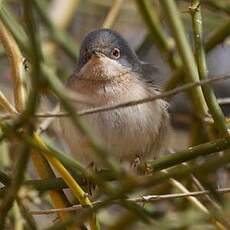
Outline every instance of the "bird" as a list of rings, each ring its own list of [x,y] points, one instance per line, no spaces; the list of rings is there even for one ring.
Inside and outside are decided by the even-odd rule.
[[[160,93],[159,87],[156,83],[157,68],[151,64],[141,61],[125,39],[117,32],[110,29],[97,29],[88,33],[83,40],[80,49],[79,57],[76,68],[66,83],[67,90],[71,90],[81,94],[90,99],[90,104],[72,102],[76,112],[86,109],[104,106],[108,106],[157,95]],[[138,164],[147,160],[153,160],[158,158],[167,148],[169,137],[170,126],[168,108],[168,103],[162,99],[158,99],[150,102],[128,107],[90,114],[81,117],[83,121],[91,131],[101,145],[105,147],[112,158],[123,165],[128,165],[132,168],[138,161]],[[102,162],[93,151],[86,138],[78,129],[73,126],[70,119],[66,117],[61,117],[60,123],[63,136],[67,143],[74,157],[86,167],[94,167],[98,169],[105,167]]]

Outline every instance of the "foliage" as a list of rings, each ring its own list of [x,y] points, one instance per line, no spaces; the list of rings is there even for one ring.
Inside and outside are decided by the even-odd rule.
[[[137,13],[142,19],[148,33],[138,51],[144,48],[147,42],[155,44],[170,67],[173,74],[168,79],[164,86],[165,91],[156,96],[126,103],[76,112],[69,102],[71,97],[86,103],[86,99],[75,93],[66,92],[63,83],[69,70],[70,65],[74,65],[78,56],[79,46],[69,28],[74,22],[74,15],[78,13],[80,8],[84,8],[83,1],[75,0],[62,1],[23,0],[19,1],[0,1],[0,40],[2,45],[0,57],[2,62],[6,56],[9,61],[15,107],[0,90],[0,105],[1,109],[0,124],[1,129],[0,140],[1,144],[0,159],[0,181],[3,185],[0,189],[0,229],[4,229],[8,226],[17,229],[39,229],[39,221],[36,215],[46,215],[47,229],[78,229],[87,222],[89,229],[100,229],[101,225],[109,229],[128,229],[132,228],[151,229],[172,229],[197,227],[197,229],[229,229],[229,199],[222,194],[230,192],[229,188],[217,188],[212,178],[217,170],[226,166],[230,161],[228,150],[230,146],[228,120],[224,115],[213,91],[211,81],[225,81],[229,76],[217,76],[211,79],[207,79],[208,72],[206,60],[206,53],[225,41],[230,33],[230,3],[226,0],[183,1],[165,0],[159,1],[139,0],[126,2],[121,0],[109,1],[108,12],[101,26],[109,29],[113,27],[120,12],[130,4],[136,7]],[[192,120],[191,125],[204,129],[206,143],[197,144],[170,155],[162,156],[157,160],[147,162],[140,166],[140,170],[148,171],[148,174],[136,175],[119,167],[119,163],[109,157],[107,150],[97,142],[80,118],[85,115],[132,106],[161,98],[169,98],[183,91],[187,91],[196,119]],[[87,138],[94,151],[107,165],[108,169],[98,172],[86,168],[76,161],[57,144],[49,127],[53,119],[62,116],[69,116],[75,125]],[[207,10],[221,18],[215,30],[208,37],[204,38],[203,26],[204,16]],[[61,104],[66,112],[57,112],[57,107],[51,112],[38,112],[44,92],[50,101]],[[85,178],[98,186],[102,200],[92,200],[87,193],[87,184]],[[192,25],[193,45],[189,44],[184,26],[188,27],[187,19]],[[74,207],[64,192],[64,188],[69,188],[77,203]],[[29,178],[31,166],[27,167],[31,158],[33,165],[33,171],[39,175],[39,179]],[[122,206],[116,215],[110,215],[108,211],[112,205]],[[202,139],[200,129],[195,129],[193,135],[197,141]],[[181,19],[182,9],[187,9],[186,21]],[[63,9],[61,14],[54,14],[55,5]],[[58,221],[52,223],[52,212],[58,214]],[[165,27],[161,21],[162,17],[171,34],[166,33]],[[16,14],[19,8],[23,15]],[[106,0],[99,3],[107,4]]]

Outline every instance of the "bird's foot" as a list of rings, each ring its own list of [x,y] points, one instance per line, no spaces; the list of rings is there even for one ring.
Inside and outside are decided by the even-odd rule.
[[[139,167],[141,163],[141,159],[140,156],[137,155],[136,158],[134,158],[131,162],[130,167],[131,165],[131,170],[136,173],[140,172],[139,171]]]
[[[96,186],[96,184],[94,182],[93,183],[91,179],[87,177],[83,177],[83,184],[85,185],[87,192],[91,197],[94,190],[95,192]],[[87,167],[87,169],[89,169],[95,171],[97,173],[99,171],[95,164],[93,163],[95,162],[91,162]]]

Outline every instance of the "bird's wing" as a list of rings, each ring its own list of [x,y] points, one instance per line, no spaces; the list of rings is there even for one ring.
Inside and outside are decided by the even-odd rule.
[[[162,74],[160,70],[158,68],[151,64],[143,62],[141,62],[142,68],[142,72],[141,74],[144,80],[146,80],[146,83],[148,83],[158,88],[162,83],[162,77],[161,79]]]
[[[75,80],[79,77],[79,73],[76,69],[70,76],[67,80],[66,82],[66,86],[71,86],[74,80]]]

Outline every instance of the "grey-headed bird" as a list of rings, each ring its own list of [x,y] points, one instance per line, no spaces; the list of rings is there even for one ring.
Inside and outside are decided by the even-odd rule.
[[[77,68],[67,82],[67,88],[79,93],[91,99],[91,105],[74,102],[76,111],[94,107],[107,106],[145,98],[151,96],[159,94],[159,90],[154,83],[156,72],[156,68],[150,64],[145,63],[141,61],[120,34],[114,31],[107,29],[99,29],[89,33],[82,42]],[[155,159],[166,149],[169,136],[169,116],[167,110],[167,103],[162,98],[151,102],[136,105],[88,115],[81,118],[100,142],[117,161],[133,164],[137,159],[141,162],[150,159]],[[61,125],[64,137],[76,159],[86,166],[94,165],[97,169],[103,167],[100,160],[98,159],[89,145],[87,139],[74,127],[69,118],[61,118]]]

